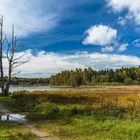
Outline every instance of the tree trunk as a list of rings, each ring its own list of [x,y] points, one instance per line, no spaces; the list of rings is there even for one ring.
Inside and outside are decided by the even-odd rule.
[[[1,84],[0,82],[1,86],[1,91],[3,95],[4,93],[4,80],[3,67],[2,54],[3,56],[3,16],[0,20],[1,20],[0,23],[0,74]]]
[[[9,93],[10,84],[12,75],[12,61],[9,61],[9,68],[8,73],[8,77],[4,91],[5,96],[7,96]]]
[[[10,82],[8,81],[6,86],[4,90],[4,95],[7,96],[9,94]]]

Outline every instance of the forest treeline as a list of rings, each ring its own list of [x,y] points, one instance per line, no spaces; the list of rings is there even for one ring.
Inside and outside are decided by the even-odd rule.
[[[49,79],[47,78],[24,78],[14,77],[13,79],[12,77],[11,84],[12,85],[18,85],[23,86],[27,86],[30,85],[28,86],[33,85],[48,85],[49,83]]]
[[[91,68],[79,69],[67,71],[63,71],[57,74],[52,76],[49,78],[20,78],[16,77],[12,78],[11,83],[13,85],[43,85],[62,86],[71,86],[75,87],[83,85],[87,86],[98,85],[113,85],[111,86],[118,85],[140,85],[140,67],[133,67],[129,68],[123,68],[114,70],[112,69],[103,70],[97,71]]]
[[[112,69],[103,70],[97,71],[91,68],[85,68],[84,70],[80,69],[73,70],[69,71],[62,71],[62,72],[50,77],[49,79],[49,83],[50,85],[61,86],[67,85],[75,87],[77,86],[86,85],[140,85],[140,67],[132,67],[130,68],[123,68],[114,70]]]

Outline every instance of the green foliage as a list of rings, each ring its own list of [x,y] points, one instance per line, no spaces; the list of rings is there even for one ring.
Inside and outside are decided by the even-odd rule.
[[[85,69],[84,70],[80,69],[73,70],[69,71],[62,71],[62,72],[55,75],[56,76],[51,76],[49,79],[49,83],[50,85],[61,86],[67,85],[75,87],[77,86],[86,85],[114,85],[112,86],[121,85],[139,85],[140,83],[140,67],[137,68],[133,67],[131,68],[123,68],[115,70],[106,70],[96,71],[91,68]]]
[[[127,85],[131,85],[132,83],[132,79],[131,78],[128,78],[124,79],[124,84]]]
[[[140,83],[138,80],[134,80],[133,83],[133,85],[139,85]]]
[[[45,85],[49,83],[49,79],[47,78],[22,78],[14,77],[13,79],[12,77],[11,84],[12,85],[22,85],[20,86],[24,85],[22,86],[27,85]]]
[[[37,105],[34,110],[35,111],[40,113],[41,111],[41,114],[46,114],[44,115],[48,118],[54,119],[53,118],[55,119],[58,115],[60,110],[58,106],[55,104],[39,104],[41,105]]]
[[[133,67],[129,68],[123,68],[114,70],[110,69],[97,71],[91,68],[79,69],[67,71],[62,71],[62,72],[52,76],[49,78],[18,78],[16,77],[11,80],[11,85],[44,85],[63,86],[68,86],[77,87],[83,85],[105,85],[109,86],[124,85],[140,85],[140,67]]]

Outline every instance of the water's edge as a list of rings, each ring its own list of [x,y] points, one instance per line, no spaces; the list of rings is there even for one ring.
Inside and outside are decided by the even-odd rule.
[[[21,90],[34,91],[47,91],[45,90],[49,91],[53,91],[68,90],[110,90],[110,88],[106,87],[97,87],[83,88],[74,88],[66,87],[68,88],[64,87],[65,88],[61,87],[56,87],[42,86],[11,86],[10,88],[10,92],[21,91]]]

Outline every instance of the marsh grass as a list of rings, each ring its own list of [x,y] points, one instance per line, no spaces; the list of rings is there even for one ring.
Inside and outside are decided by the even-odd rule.
[[[138,90],[132,89],[134,90],[129,90],[125,92],[126,88],[121,90],[115,89],[117,90],[103,91],[77,91],[79,90],[71,91],[61,91],[53,92],[45,91],[39,92],[41,91],[31,92],[23,91],[15,93],[11,96],[9,101],[4,101],[7,105],[11,105],[11,109],[15,110],[19,112],[25,113],[32,122],[38,127],[43,129],[51,134],[58,136],[63,140],[124,140],[140,140],[140,101],[140,95]]]
[[[67,116],[80,115],[86,115],[93,116],[99,118],[113,117],[121,119],[125,118],[130,119],[139,119],[140,103],[140,94],[138,93],[131,93],[127,94],[125,93],[121,93],[118,91],[82,91],[84,92],[78,91],[69,91],[49,92],[45,91],[43,92],[38,91],[34,92],[22,92],[17,94],[13,94],[12,98],[16,101],[16,105],[19,104],[20,110],[27,112],[29,111],[33,113],[39,113],[44,114],[49,117],[50,115],[50,118],[55,117],[63,116],[63,118],[65,114]]]

